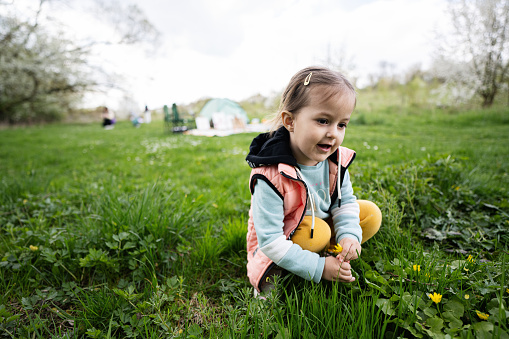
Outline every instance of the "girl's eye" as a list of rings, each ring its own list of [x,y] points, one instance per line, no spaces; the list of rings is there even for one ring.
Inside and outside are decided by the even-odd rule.
[[[319,119],[317,120],[319,124],[328,124],[328,120],[326,119]]]
[[[347,127],[347,124],[343,123],[339,123],[338,126],[338,128],[343,129]]]

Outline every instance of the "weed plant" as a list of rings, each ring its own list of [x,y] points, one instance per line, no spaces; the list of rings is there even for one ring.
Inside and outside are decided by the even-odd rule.
[[[326,283],[317,284],[293,278],[280,281],[275,291],[264,300],[254,298],[247,279],[245,242],[250,196],[247,185],[250,169],[244,161],[253,133],[218,138],[165,134],[160,121],[136,129],[126,122],[119,122],[113,130],[103,130],[97,125],[54,125],[0,131],[0,338],[322,338],[326,337],[363,338],[431,337],[436,338],[509,338],[508,319],[509,279],[507,275],[509,232],[509,175],[509,111],[505,109],[464,112],[425,110],[372,111],[360,107],[350,124],[344,146],[357,150],[358,156],[350,170],[357,197],[372,200],[382,208],[383,222],[380,232],[363,247],[361,258],[352,263],[357,281],[350,284]]]

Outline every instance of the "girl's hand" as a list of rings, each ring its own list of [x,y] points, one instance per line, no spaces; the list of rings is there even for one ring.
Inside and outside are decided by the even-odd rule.
[[[324,270],[322,274],[322,278],[331,281],[352,282],[356,279],[352,275],[351,267],[349,263],[338,259],[339,255],[335,257],[330,256],[325,258],[325,265]]]
[[[343,249],[343,251],[342,252],[338,254],[338,258],[343,261],[349,262],[351,260],[357,259],[361,252],[361,247],[360,243],[356,240],[351,238],[343,238],[339,242]]]

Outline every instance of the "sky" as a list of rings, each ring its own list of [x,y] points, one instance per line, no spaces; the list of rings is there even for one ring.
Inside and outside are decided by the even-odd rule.
[[[172,103],[183,104],[207,97],[220,97],[240,101],[256,94],[267,96],[282,91],[294,73],[309,65],[324,65],[328,59],[339,59],[341,55],[348,60],[348,75],[358,79],[357,86],[366,84],[369,74],[380,72],[380,62],[393,64],[396,72],[402,72],[418,65],[424,69],[429,67],[434,49],[433,44],[437,29],[447,18],[445,12],[446,0],[315,0],[261,0],[255,1],[235,0],[130,0],[144,11],[145,15],[161,34],[157,49],[141,46],[121,47],[107,46],[97,51],[96,59],[108,69],[124,75],[121,86],[128,94],[122,96],[118,92],[98,93],[88,97],[86,105],[104,104],[114,108],[125,105],[126,99],[134,109],[155,108]],[[63,6],[58,8],[70,34],[105,36],[107,29],[82,11],[78,11]]]

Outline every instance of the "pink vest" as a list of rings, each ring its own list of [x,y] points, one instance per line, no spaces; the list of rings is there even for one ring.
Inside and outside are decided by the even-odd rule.
[[[303,184],[297,177],[296,169],[292,166],[285,164],[276,165],[257,167],[252,170],[250,178],[250,185],[251,193],[253,193],[256,180],[265,180],[275,188],[283,200],[284,209],[283,232],[288,240],[292,233],[300,223],[305,214],[307,198],[307,192]],[[250,209],[249,216],[247,238],[247,274],[251,284],[258,290],[260,283],[270,267],[274,263],[258,248],[258,241],[253,220],[252,209]],[[329,159],[329,176],[330,194],[333,194],[339,173],[337,165]],[[341,166],[345,168],[352,162],[355,155],[354,151],[344,147],[340,147],[341,153]]]

